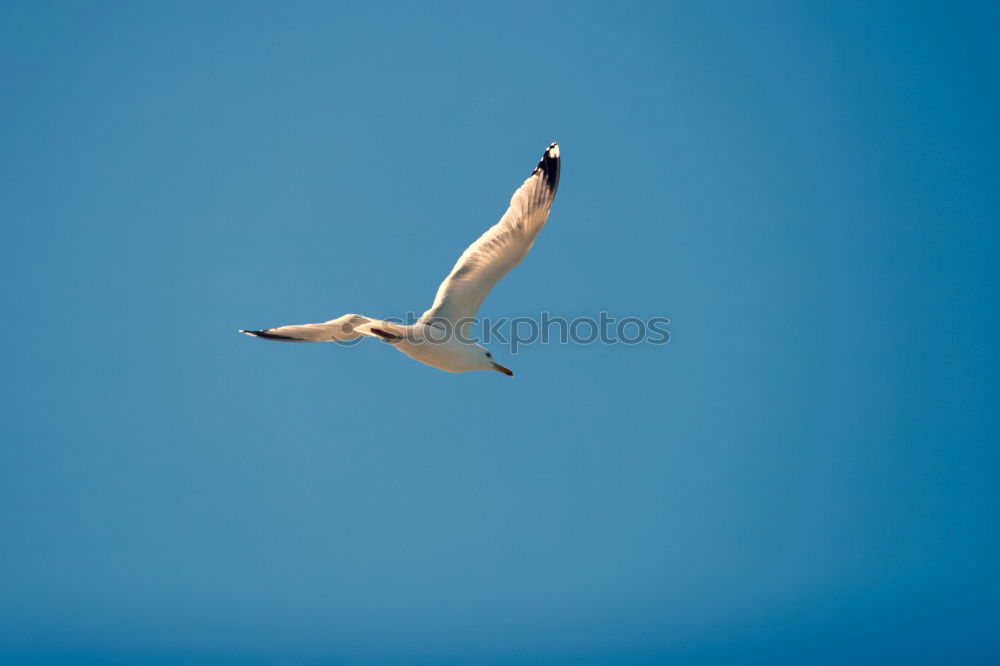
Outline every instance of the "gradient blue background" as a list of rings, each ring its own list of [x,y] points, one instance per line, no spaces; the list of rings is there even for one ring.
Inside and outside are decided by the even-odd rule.
[[[1000,622],[997,419],[998,12],[987,4],[941,3],[523,3],[6,3],[0,4],[0,198],[2,202],[3,368],[0,462],[0,660],[22,663],[290,664],[307,663],[998,663]],[[668,346],[530,346],[516,356],[493,348],[518,374],[442,374],[373,341],[354,348],[268,343],[236,335],[236,328],[318,321],[351,311],[386,317],[424,309],[459,252],[504,211],[510,195],[552,139],[563,146],[563,180],[549,223],[528,259],[487,300],[482,315],[669,316]]]

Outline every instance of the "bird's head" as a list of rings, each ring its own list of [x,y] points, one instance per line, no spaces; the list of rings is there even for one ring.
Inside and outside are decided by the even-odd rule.
[[[477,368],[487,370],[495,370],[509,376],[513,376],[513,372],[509,369],[495,361],[491,353],[483,347],[476,345],[479,352]]]

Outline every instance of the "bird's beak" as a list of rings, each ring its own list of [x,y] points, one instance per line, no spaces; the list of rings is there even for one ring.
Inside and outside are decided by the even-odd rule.
[[[495,362],[490,361],[492,366],[495,370],[504,374],[508,376],[513,376],[514,373],[509,369]]]

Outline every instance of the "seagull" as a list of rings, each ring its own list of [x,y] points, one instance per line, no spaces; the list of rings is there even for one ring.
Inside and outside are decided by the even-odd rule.
[[[488,293],[500,279],[523,260],[546,222],[558,186],[560,170],[560,150],[556,142],[548,146],[535,169],[513,195],[509,207],[498,223],[491,227],[466,249],[439,287],[433,305],[411,326],[350,313],[323,323],[291,325],[259,330],[239,330],[247,335],[278,341],[347,341],[365,337],[379,338],[413,359],[442,370],[455,373],[482,370],[494,370],[511,377],[512,371],[494,360],[490,352],[470,339],[468,333],[477,312]]]

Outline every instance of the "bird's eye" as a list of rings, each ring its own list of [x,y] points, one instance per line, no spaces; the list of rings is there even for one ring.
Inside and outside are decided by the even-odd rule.
[[[489,352],[487,352],[486,355],[486,357],[491,359],[492,358],[492,354]]]

